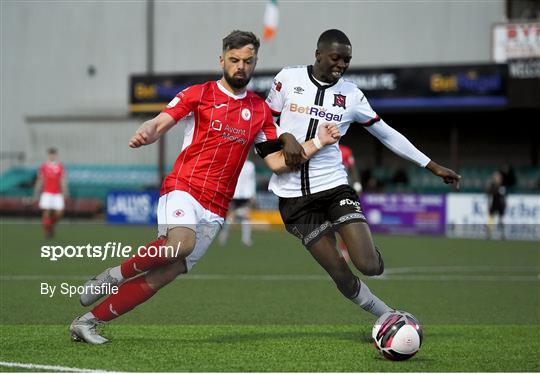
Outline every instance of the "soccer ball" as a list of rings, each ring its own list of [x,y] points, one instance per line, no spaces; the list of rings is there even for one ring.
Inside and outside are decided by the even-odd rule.
[[[414,316],[407,312],[401,311],[392,311],[384,314],[375,322],[372,331],[372,335],[375,346],[384,357],[391,360],[405,360],[410,358],[416,354],[421,346],[423,338],[423,333],[418,321]]]

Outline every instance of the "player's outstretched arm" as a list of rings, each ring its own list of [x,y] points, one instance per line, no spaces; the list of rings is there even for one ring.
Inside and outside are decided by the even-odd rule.
[[[325,146],[336,143],[341,136],[338,128],[335,124],[325,123],[319,127],[319,131],[314,138],[304,142],[301,146],[303,149],[305,156],[302,161],[303,163],[309,159]],[[294,171],[295,169],[290,167],[286,164],[283,150],[267,155],[264,159],[267,165],[274,173],[279,174]]]
[[[434,175],[441,177],[446,184],[452,184],[456,190],[459,190],[459,187],[461,176],[454,171],[450,169],[440,165],[435,162],[431,160],[426,166],[426,169],[430,170]]]
[[[366,130],[376,137],[388,148],[398,155],[405,159],[412,161],[418,165],[426,168],[436,175],[442,178],[445,183],[449,184],[453,184],[456,189],[459,189],[459,181],[461,177],[452,170],[437,164],[419,150],[404,136],[396,130],[391,127],[382,120],[381,120],[371,126],[366,128]]]
[[[145,122],[137,129],[135,133],[131,138],[128,145],[132,148],[137,148],[144,145],[148,145],[154,143],[161,136],[165,133],[172,127],[177,123],[169,114],[165,113],[161,113],[154,118]]]

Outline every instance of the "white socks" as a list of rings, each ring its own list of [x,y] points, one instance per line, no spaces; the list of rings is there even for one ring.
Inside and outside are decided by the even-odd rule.
[[[248,220],[244,220],[241,224],[241,239],[243,244],[250,246],[252,242],[251,237],[251,224]]]
[[[358,279],[360,287],[359,293],[355,298],[351,299],[354,303],[358,305],[363,309],[379,318],[383,314],[392,310],[391,308],[387,306],[384,302],[372,293],[367,285]]]

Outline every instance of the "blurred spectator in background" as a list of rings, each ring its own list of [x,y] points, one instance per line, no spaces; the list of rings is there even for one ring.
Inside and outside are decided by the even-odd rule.
[[[496,171],[492,176],[488,184],[487,189],[489,205],[488,208],[489,218],[488,216],[487,235],[488,239],[494,238],[494,234],[493,230],[496,216],[498,217],[497,227],[500,234],[500,239],[505,239],[504,226],[504,217],[506,206],[506,197],[507,189],[503,182],[503,176],[500,171]]]
[[[407,187],[409,183],[409,178],[407,173],[405,169],[400,167],[401,168],[396,169],[392,177],[391,182],[393,184],[400,190],[401,190]]]
[[[379,182],[375,177],[371,168],[367,168],[362,171],[361,176],[361,184],[363,188],[364,191],[378,191],[380,187],[380,183]]]
[[[65,204],[64,197],[68,195],[67,182],[66,174],[63,165],[57,159],[57,151],[54,147],[47,150],[47,162],[43,163],[38,170],[34,191],[34,201],[37,201],[39,195],[39,207],[42,211],[42,223],[46,238],[52,238],[54,234],[54,227],[63,214]]]
[[[360,178],[358,172],[354,156],[351,148],[341,144],[339,146],[342,156],[342,162],[346,170],[348,175],[349,183],[353,188],[359,195],[362,191],[362,186]]]
[[[255,204],[256,198],[256,176],[254,163],[250,160],[246,160],[240,173],[234,195],[229,207],[229,211],[219,237],[219,241],[221,245],[225,245],[227,241],[231,223],[235,222],[240,224],[241,228],[241,242],[248,247],[252,245],[251,230],[251,225],[249,220],[251,209]]]
[[[501,174],[502,178],[502,185],[506,187],[507,189],[510,188],[514,187],[517,183],[517,179],[514,168],[510,165],[506,164],[507,165],[502,166],[499,172]]]

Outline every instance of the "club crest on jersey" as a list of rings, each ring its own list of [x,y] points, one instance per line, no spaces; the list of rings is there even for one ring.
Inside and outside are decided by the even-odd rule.
[[[242,118],[247,121],[250,120],[251,116],[251,113],[249,109],[247,108],[243,108],[241,112]]]
[[[179,209],[178,209],[173,212],[173,216],[177,218],[183,217],[185,214],[183,210]]]
[[[334,94],[334,101],[333,106],[341,107],[344,109],[346,109],[346,96],[339,94]]]
[[[274,80],[275,90],[278,92],[280,92],[282,87],[282,83],[278,81]]]

